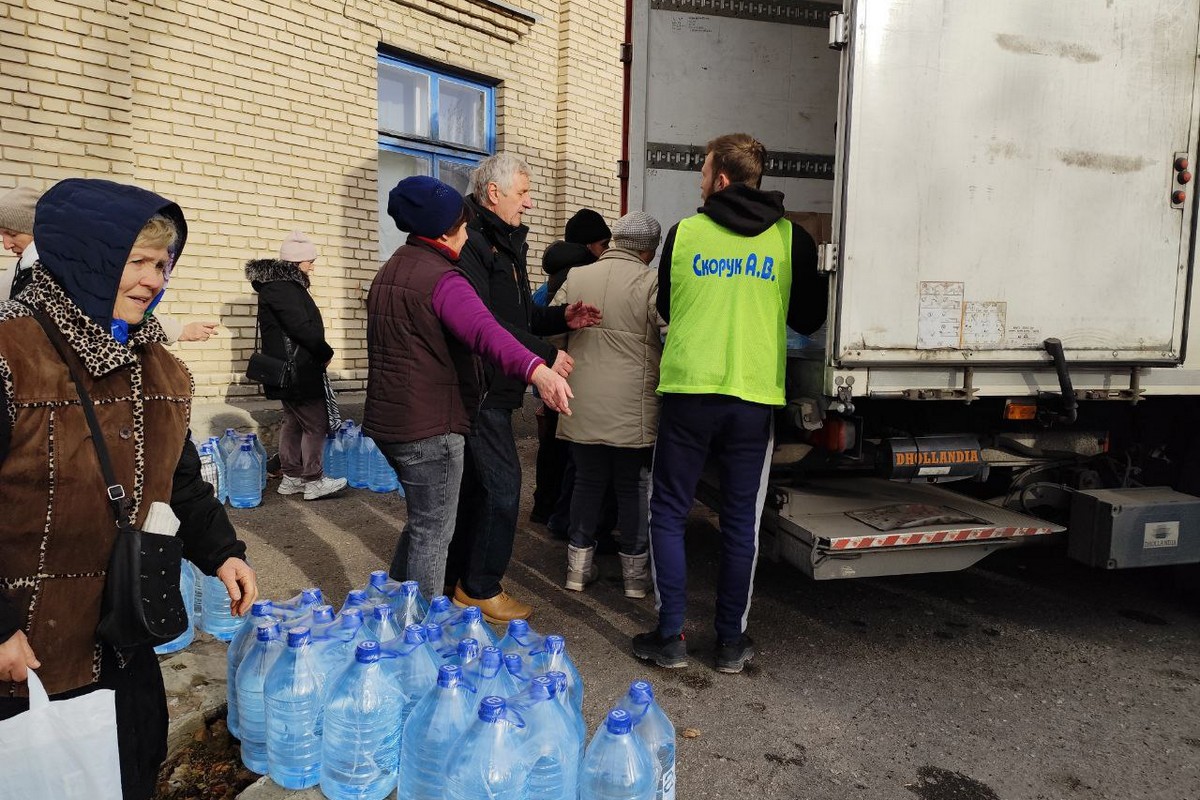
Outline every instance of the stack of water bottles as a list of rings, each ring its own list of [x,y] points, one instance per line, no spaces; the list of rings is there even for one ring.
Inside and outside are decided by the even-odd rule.
[[[214,487],[218,499],[223,503],[227,501],[234,508],[253,508],[261,504],[263,491],[267,483],[267,453],[255,433],[240,435],[235,429],[229,428],[222,437],[211,437],[205,442],[197,445],[201,463],[202,477]]]
[[[587,730],[582,711],[584,685],[560,635],[541,636],[520,619],[509,623],[505,636],[499,640],[475,607],[457,608],[443,595],[426,604],[415,582],[395,582],[383,571],[372,573],[366,587],[351,591],[338,613],[325,603],[319,588],[308,589],[285,601],[259,601],[228,647],[229,731],[240,740],[243,764],[290,790],[318,785],[330,800],[384,798],[394,790],[405,800],[674,800],[674,730],[646,681],[635,681],[586,746]]]
[[[370,490],[378,493],[397,492],[403,497],[404,492],[394,470],[373,440],[364,434],[360,426],[352,420],[345,420],[336,433],[328,434],[324,450],[323,463],[326,476],[333,478],[345,478],[350,487]]]

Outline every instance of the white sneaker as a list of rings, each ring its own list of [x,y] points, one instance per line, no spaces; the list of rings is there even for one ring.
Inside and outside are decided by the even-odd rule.
[[[283,495],[290,495],[299,493],[305,491],[305,486],[304,482],[301,478],[284,476],[280,484],[277,489],[278,494]]]
[[[315,500],[337,492],[344,488],[347,484],[346,479],[334,479],[324,476],[318,480],[310,481],[304,484],[304,500]]]

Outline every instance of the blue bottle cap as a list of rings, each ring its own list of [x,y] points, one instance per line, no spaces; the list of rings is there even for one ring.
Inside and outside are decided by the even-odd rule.
[[[249,442],[243,440],[239,446],[239,450],[245,452],[253,452],[253,445]]]
[[[225,435],[232,435],[236,436],[238,434],[237,433],[236,429],[232,428],[227,428],[225,433],[227,434]]]
[[[310,628],[304,626],[288,629],[287,638],[287,643],[290,648],[297,648],[309,644],[311,640]]]
[[[246,439],[251,442],[257,442],[258,438],[256,433],[250,433],[246,435]]]
[[[546,653],[557,654],[565,652],[565,639],[560,635],[551,634],[546,637],[544,645]]]
[[[426,633],[424,628],[418,624],[411,624],[405,627],[404,636],[405,643],[412,644],[419,644],[426,642]]]
[[[443,688],[451,688],[459,685],[461,677],[461,668],[456,665],[444,664],[439,667],[437,685]]]
[[[356,607],[365,605],[369,602],[366,590],[357,589],[349,591],[346,602],[349,607]]]
[[[386,603],[376,603],[372,608],[372,615],[375,620],[383,621],[392,617],[393,611],[390,605]]]
[[[463,639],[458,643],[457,650],[457,654],[461,660],[466,661],[476,659],[479,657],[480,650],[478,640],[468,637]]]
[[[345,619],[356,620],[360,626],[363,621],[362,609],[357,607],[352,607],[342,611],[341,616]]]
[[[556,670],[555,671],[546,672],[546,676],[555,682],[557,693],[563,693],[568,687],[568,679],[566,673]]]
[[[388,574],[385,570],[378,570],[370,573],[369,582],[370,585],[377,588],[381,587],[389,581]]]
[[[629,734],[632,727],[632,720],[628,712],[622,709],[615,709],[610,711],[606,719],[606,728],[609,733],[619,735]]]
[[[518,654],[513,653],[504,655],[503,660],[509,672],[515,675],[520,673],[523,668],[523,658]]]
[[[487,696],[481,701],[478,713],[479,719],[484,722],[495,722],[503,717],[506,706],[504,699],[497,696]]]
[[[271,614],[273,610],[273,603],[269,600],[260,600],[252,603],[251,616],[267,616]]]
[[[380,660],[380,643],[374,640],[366,640],[358,644],[356,648],[355,655],[357,663],[367,664],[376,662]]]
[[[492,646],[486,646],[481,649],[479,658],[484,668],[492,671],[496,670],[502,665],[503,653],[498,647]]]
[[[256,633],[256,639],[259,641],[268,641],[279,638],[280,631],[278,624],[274,623],[267,623],[257,626]]]
[[[403,581],[400,585],[401,594],[407,597],[415,596],[419,594],[419,585],[417,581]]]
[[[449,609],[452,604],[450,599],[444,595],[440,595],[432,598],[430,605],[430,612],[443,612]]]
[[[481,620],[481,612],[479,608],[475,606],[469,606],[463,609],[462,616],[463,621],[469,623],[477,622]]]
[[[554,697],[556,693],[556,688],[553,680],[546,676],[537,676],[530,681],[530,694],[533,700],[548,700]]]
[[[428,623],[423,626],[426,636],[426,640],[429,642],[440,642],[443,638],[443,632],[441,626],[436,623]]]
[[[313,608],[313,622],[318,624],[332,622],[335,615],[332,606],[328,605],[318,605]]]
[[[320,604],[324,602],[323,592],[317,587],[309,587],[301,591],[301,603],[306,606]]]
[[[636,680],[631,683],[628,694],[631,701],[639,705],[644,705],[654,701],[654,697],[653,688],[649,682],[642,680]]]
[[[507,629],[508,635],[518,638],[522,637],[528,633],[529,629],[529,625],[527,621],[523,619],[514,619],[509,621]]]

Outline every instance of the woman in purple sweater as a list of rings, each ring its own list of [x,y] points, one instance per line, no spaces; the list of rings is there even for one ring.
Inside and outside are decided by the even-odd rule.
[[[453,534],[464,455],[464,440],[481,400],[481,357],[488,367],[536,386],[546,404],[568,416],[571,393],[565,379],[530,352],[496,321],[465,278],[456,269],[459,251],[466,242],[468,211],[459,192],[431,177],[419,176],[402,180],[389,194],[388,214],[409,238],[380,269],[369,292],[367,329],[369,368],[364,427],[396,470],[407,497],[408,518],[395,550],[389,573],[395,580],[416,580],[426,598],[443,592],[447,548]]]

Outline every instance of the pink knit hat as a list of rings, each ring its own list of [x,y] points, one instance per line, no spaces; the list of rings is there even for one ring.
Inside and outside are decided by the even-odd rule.
[[[280,250],[280,260],[297,263],[317,260],[318,252],[314,243],[304,234],[299,231],[293,231],[284,241]]]

